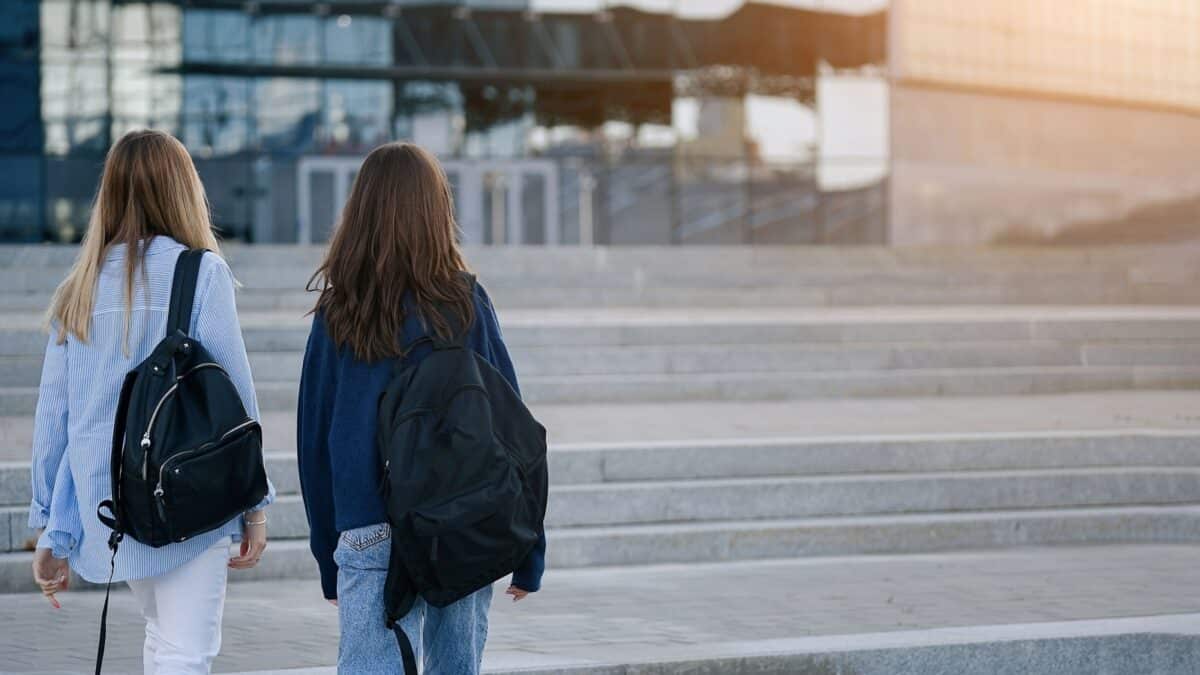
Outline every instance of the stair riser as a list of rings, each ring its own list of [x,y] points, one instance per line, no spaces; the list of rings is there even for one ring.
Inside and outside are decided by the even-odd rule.
[[[632,445],[616,447],[550,449],[548,460],[552,483],[557,486],[596,484],[615,482],[799,476],[868,473],[904,473],[1137,466],[1146,467],[1200,467],[1200,437],[1189,434],[1165,435],[1082,435],[1074,436],[1007,436],[838,439],[794,441],[752,441],[723,443]],[[298,494],[299,486],[294,450],[285,450],[271,443],[268,429],[266,466],[279,495]],[[29,466],[14,463],[0,466],[0,506],[27,506],[31,498]]]
[[[1039,515],[991,517],[981,513],[978,519],[950,522],[918,518],[902,524],[857,524],[840,522],[828,525],[789,525],[738,523],[728,527],[656,529],[637,533],[607,531],[548,530],[548,567],[557,569],[611,565],[705,562],[810,556],[927,552],[1041,545],[1132,542],[1200,543],[1200,517],[1192,513],[1108,513],[1043,516]],[[233,581],[316,578],[317,568],[303,542],[276,542],[257,569],[230,575]],[[32,592],[28,553],[0,555],[0,592]]]
[[[755,485],[681,484],[662,486],[602,486],[582,490],[551,490],[547,527],[614,526],[650,523],[778,519],[933,512],[980,511],[1006,509],[1138,505],[1168,505],[1200,502],[1200,475],[1193,471],[1185,473],[1114,475],[961,477],[909,478],[901,480],[807,481]],[[303,504],[297,496],[281,497],[270,511],[272,537],[279,539],[306,538],[308,530]],[[27,509],[20,507],[0,510],[0,523],[7,519],[8,542],[0,529],[0,551],[22,549],[29,535],[26,525]]]
[[[668,486],[601,486],[551,492],[546,524],[553,527],[755,519],[1033,508],[1072,507],[1136,504],[1173,504],[1200,502],[1200,476],[1193,474],[1165,474],[1147,475],[1117,475],[958,477],[951,474],[942,477],[883,480],[872,479],[827,481],[818,479],[790,482],[737,485],[676,483]]]
[[[527,259],[514,264],[510,259],[499,260],[487,250],[468,251],[467,256],[474,256],[473,269],[491,290],[526,290],[557,287],[621,290],[667,287],[714,289],[774,286],[800,288],[824,285],[833,288],[900,286],[934,288],[944,285],[992,287],[1047,284],[1100,288],[1125,288],[1139,284],[1113,267],[1101,269],[1063,262],[1053,266],[995,264],[985,261],[972,265],[969,250],[957,251],[960,259],[927,263],[890,265],[871,260],[855,260],[845,252],[823,264],[797,264],[805,255],[781,249],[776,261],[719,260],[712,256],[694,256],[695,249],[675,248],[658,252],[653,259],[641,258],[633,248],[612,249],[619,253],[598,265],[563,252],[534,247]],[[256,246],[254,251],[227,257],[231,267],[244,288],[257,291],[303,291],[320,261],[319,257],[291,254],[275,255]],[[70,260],[39,261],[35,257],[8,265],[0,264],[0,277],[6,284],[0,293],[25,294],[52,293],[69,270]],[[1177,280],[1181,285],[1188,280],[1186,276]]]
[[[712,562],[747,559],[886,553],[912,553],[1037,545],[1115,542],[1200,542],[1200,518],[1192,516],[1114,515],[990,519],[983,513],[978,520],[966,522],[915,521],[901,525],[858,525],[838,523],[827,526],[761,527],[736,525],[721,529],[658,531],[635,534],[559,531],[549,535],[548,562],[549,567],[579,567],[680,562]]]
[[[1060,366],[1083,365],[1083,355],[1077,347],[1049,345],[1021,345],[990,347],[966,347],[932,345],[908,347],[798,349],[751,347],[744,349],[617,347],[582,347],[549,349],[518,348],[512,355],[517,372],[523,377],[585,375],[651,375],[720,373],[866,371],[895,369]],[[297,378],[302,360],[300,353],[251,354],[251,367],[257,378],[263,381],[291,381]],[[1200,346],[1165,353],[1154,352],[1155,365],[1188,365],[1200,363]],[[1124,353],[1104,353],[1105,365],[1130,365],[1139,363]]]
[[[813,372],[935,368],[1062,366],[1083,365],[1084,356],[1078,347],[1049,345],[976,346],[929,345],[905,347],[798,348],[794,349],[755,347],[740,350],[724,348],[579,347],[547,349],[522,348],[513,353],[515,367],[522,377],[537,376],[735,373],[740,372]],[[251,352],[250,357],[251,368],[257,380],[262,382],[297,381],[302,363],[302,352]],[[41,356],[29,355],[0,360],[0,386],[36,386],[40,380]],[[1200,362],[1200,346],[1186,346],[1169,351],[1161,350],[1151,353],[1156,365],[1187,365]],[[1098,353],[1105,365],[1129,365],[1139,363],[1127,351]]]
[[[777,308],[951,305],[1124,305],[1129,304],[1200,305],[1200,287],[1155,285],[1102,287],[1084,282],[1050,289],[1041,284],[954,285],[946,280],[945,286],[923,285],[912,287],[887,283],[877,286],[824,287],[817,285],[798,285],[793,287],[725,285],[708,289],[659,287],[606,289],[587,286],[576,288],[563,287],[498,289],[489,293],[497,307],[512,309],[599,307],[750,307]],[[239,294],[238,304],[243,310],[308,312],[313,307],[316,295],[302,291],[246,290]],[[0,311],[42,311],[49,305],[51,295],[48,291],[31,294],[0,294]]]
[[[974,319],[965,317],[957,320],[902,319],[870,321],[855,320],[809,321],[726,321],[714,323],[665,322],[658,324],[637,323],[569,324],[516,322],[504,326],[506,344],[521,358],[555,348],[587,346],[619,348],[640,344],[674,352],[687,351],[681,345],[732,346],[748,352],[762,345],[781,345],[798,351],[802,345],[855,344],[880,350],[943,347],[1025,349],[1055,346],[1072,348],[1085,345],[1100,359],[1125,358],[1142,350],[1156,353],[1195,350],[1200,340],[1200,320],[1182,318],[1080,319]],[[310,322],[301,313],[277,318],[274,325],[265,325],[243,306],[243,334],[249,352],[303,352]],[[29,315],[18,328],[0,326],[0,357],[41,357],[46,347],[47,335],[38,328],[38,316]],[[974,342],[989,343],[984,345],[949,345]]]
[[[1039,371],[1006,372],[1002,369],[984,372],[912,371],[865,373],[784,373],[769,377],[753,374],[743,374],[674,378],[647,378],[631,377],[600,382],[579,382],[570,377],[524,379],[522,389],[525,399],[534,404],[699,401],[747,401],[819,398],[855,398],[933,396],[993,396],[1117,390],[1155,390],[1194,389],[1200,387],[1200,368],[1115,368],[1046,369]],[[272,404],[274,409],[290,409],[291,401],[285,398]]]

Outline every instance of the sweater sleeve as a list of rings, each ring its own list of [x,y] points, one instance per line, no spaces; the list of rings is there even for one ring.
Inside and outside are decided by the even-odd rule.
[[[334,558],[338,535],[335,518],[329,434],[333,405],[337,390],[336,361],[330,350],[320,317],[314,317],[302,365],[297,416],[297,441],[298,465],[302,496],[309,527],[309,539],[310,549],[319,567],[323,594],[326,599],[337,599],[337,567]]]
[[[501,373],[520,396],[520,390],[514,366],[504,341],[496,312],[486,291],[482,285],[477,285],[476,320],[472,334],[474,346],[479,353]],[[538,531],[539,539],[532,551],[513,573],[512,584],[518,588],[530,592],[540,591],[541,581],[545,567],[545,554],[547,543],[544,528]]]

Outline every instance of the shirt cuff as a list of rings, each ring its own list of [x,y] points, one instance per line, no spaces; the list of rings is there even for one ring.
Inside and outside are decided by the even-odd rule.
[[[67,559],[76,546],[76,542],[73,536],[66,532],[58,530],[46,530],[39,538],[36,545],[37,548],[45,548],[50,549],[53,557],[60,559]]]
[[[30,512],[28,520],[28,528],[34,530],[42,530],[46,528],[49,521],[49,509],[43,506],[34,500],[30,507]]]

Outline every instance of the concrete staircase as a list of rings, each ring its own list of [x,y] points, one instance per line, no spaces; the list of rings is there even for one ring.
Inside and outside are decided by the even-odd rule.
[[[1192,391],[1200,387],[1200,255],[1188,249],[897,251],[866,249],[496,249],[469,253],[497,305],[526,395],[539,413],[566,409],[603,416],[612,405],[654,407],[681,401],[702,403],[718,419],[728,405],[769,401],[791,405],[839,399],[920,400],[974,397],[993,402],[1090,392],[1123,397],[1150,390]],[[549,565],[559,567],[724,560],[811,555],[929,551],[1033,544],[1200,540],[1200,420],[1184,419],[1173,430],[1136,428],[989,431],[939,424],[937,432],[875,434],[871,418],[839,435],[812,436],[798,420],[786,436],[744,419],[730,439],[706,439],[681,417],[671,440],[648,441],[632,426],[619,441],[584,442],[569,429],[552,429]],[[242,578],[312,577],[294,463],[294,405],[300,359],[307,332],[303,311],[313,300],[299,291],[320,257],[316,249],[231,249],[230,260],[245,287],[239,300],[261,404],[271,417],[267,430],[270,470],[281,497],[271,513],[274,542],[262,567]],[[36,316],[74,252],[58,248],[0,248],[0,408],[6,446],[0,450],[0,553],[0,591],[28,589],[25,518],[28,501],[28,438],[44,339]]]

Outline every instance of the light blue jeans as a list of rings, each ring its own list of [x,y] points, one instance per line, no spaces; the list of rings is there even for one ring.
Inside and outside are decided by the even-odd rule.
[[[390,526],[384,523],[346,531],[341,534],[334,556],[338,569],[338,586],[340,637],[338,660],[338,673],[352,675],[394,674],[402,672],[401,655],[395,634],[385,626],[383,593],[390,556],[391,540]],[[425,675],[478,675],[488,630],[488,614],[493,591],[490,585],[444,608],[433,607],[418,596],[412,609],[399,623],[412,644],[417,661]]]

